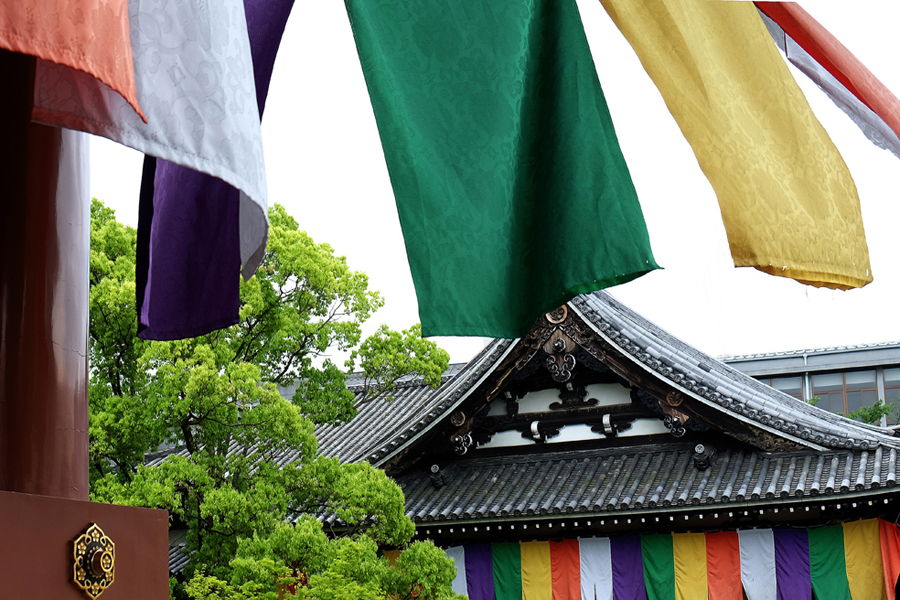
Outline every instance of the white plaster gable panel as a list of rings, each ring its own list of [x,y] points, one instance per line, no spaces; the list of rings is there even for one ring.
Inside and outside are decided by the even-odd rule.
[[[584,424],[575,424],[562,427],[559,434],[548,439],[542,444],[551,445],[566,442],[571,442],[610,439],[602,434],[592,431],[591,426]],[[647,435],[669,434],[669,431],[661,420],[653,418],[642,418],[634,421],[630,428],[618,434],[616,438],[622,438]],[[488,443],[479,444],[478,448],[484,449],[533,445],[538,443],[533,440],[522,437],[522,432],[515,430],[508,430],[494,434]]]
[[[630,390],[619,384],[613,383],[611,384],[593,384],[586,386],[587,399],[597,399],[595,406],[627,405],[631,403]],[[547,389],[529,392],[518,401],[518,413],[544,412],[550,411],[550,404],[560,402],[559,389],[555,388]],[[506,407],[505,398],[492,402],[489,415],[506,415]]]

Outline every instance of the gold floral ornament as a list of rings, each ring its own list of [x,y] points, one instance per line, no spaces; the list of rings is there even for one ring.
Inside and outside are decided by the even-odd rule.
[[[100,596],[114,581],[115,553],[115,545],[96,524],[91,524],[84,533],[74,540],[74,583],[81,589],[93,600]]]

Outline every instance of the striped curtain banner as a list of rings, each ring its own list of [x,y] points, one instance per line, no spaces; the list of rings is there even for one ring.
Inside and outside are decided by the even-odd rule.
[[[742,600],[848,600],[895,600],[895,587],[900,571],[900,529],[895,523],[874,519],[809,529],[759,529],[724,532],[633,535],[608,538],[582,538],[557,541],[506,542],[460,546],[445,549],[446,555],[454,560],[458,571],[452,589],[475,600]],[[385,557],[395,564],[398,552],[386,550]]]

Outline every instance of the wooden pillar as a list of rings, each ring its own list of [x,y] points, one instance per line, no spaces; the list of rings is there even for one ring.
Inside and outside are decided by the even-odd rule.
[[[81,500],[88,500],[88,441],[87,378],[89,229],[89,197],[86,156],[81,145],[88,142],[82,134],[29,122],[35,58],[0,50],[0,73],[4,88],[0,98],[0,220],[0,490]]]

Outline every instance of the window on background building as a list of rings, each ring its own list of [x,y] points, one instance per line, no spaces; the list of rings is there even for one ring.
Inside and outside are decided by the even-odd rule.
[[[820,401],[816,406],[832,412],[845,415],[865,407],[872,406],[877,401],[876,378],[876,370],[866,370],[841,373],[814,374],[811,378],[812,387],[811,395],[820,397]]]
[[[900,368],[885,368],[883,371],[884,375],[885,403],[895,402],[894,408],[888,416],[889,423],[897,423],[900,419]]]
[[[803,399],[802,390],[802,377],[797,376],[795,377],[786,377],[766,378],[758,379],[763,383],[796,398]],[[900,379],[898,380],[898,386],[900,386]],[[898,392],[900,392],[900,387],[898,387]]]

